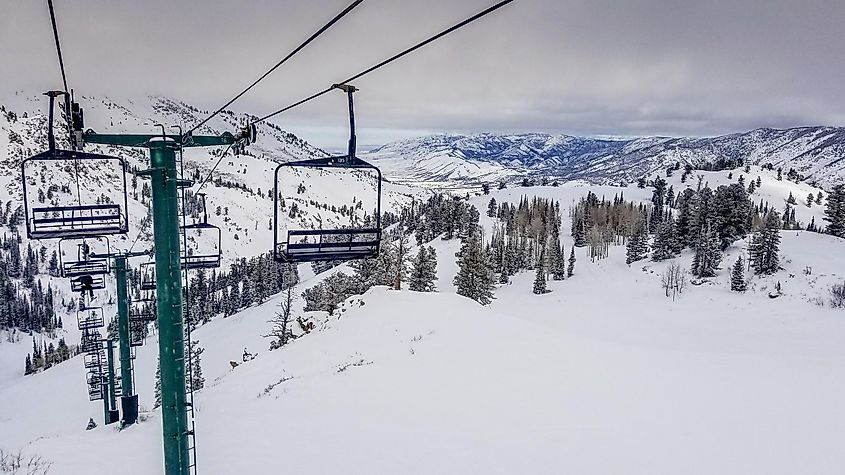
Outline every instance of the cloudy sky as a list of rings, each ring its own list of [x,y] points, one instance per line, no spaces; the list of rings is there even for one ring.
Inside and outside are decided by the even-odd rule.
[[[363,145],[432,132],[544,132],[589,135],[712,135],[766,126],[845,125],[845,27],[845,2],[838,0],[517,0],[506,8],[358,82],[357,111]],[[348,0],[240,0],[236,1],[164,0],[55,0],[70,86],[80,92],[124,97],[150,93],[171,96],[207,109],[222,104],[352,1]],[[494,0],[365,0],[361,6],[232,107],[259,116],[320,90],[492,4]],[[61,85],[45,2],[40,0],[5,0],[0,24],[0,94],[20,89],[35,93]],[[276,123],[330,149],[345,143],[344,97],[337,92],[276,118]]]

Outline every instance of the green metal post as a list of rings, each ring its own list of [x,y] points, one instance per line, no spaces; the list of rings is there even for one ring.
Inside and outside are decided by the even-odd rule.
[[[186,388],[182,310],[182,289],[180,251],[176,157],[174,148],[168,146],[168,142],[163,141],[150,144],[150,155],[155,253],[155,258],[160,364],[165,475],[188,475],[190,466],[186,404]]]
[[[107,341],[107,356],[108,378],[108,404],[109,408],[107,420],[107,424],[115,423],[119,419],[118,410],[116,406],[116,391],[115,376],[114,353],[114,342],[110,337]]]
[[[104,373],[102,363],[101,361],[99,368],[100,384],[101,397],[103,401],[104,411],[104,425],[110,424],[110,412],[111,408],[109,403],[108,390],[108,385],[107,374]]]
[[[130,346],[129,301],[127,279],[127,260],[125,256],[117,255],[114,260],[117,285],[118,325],[121,383],[122,426],[126,426],[135,423],[137,419],[137,399],[134,395],[134,390],[132,374]]]

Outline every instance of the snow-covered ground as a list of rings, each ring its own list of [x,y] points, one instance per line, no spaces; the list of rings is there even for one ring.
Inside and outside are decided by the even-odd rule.
[[[280,296],[228,318],[218,318],[194,332],[204,348],[203,369],[208,384],[196,395],[199,473],[207,474],[256,473],[436,473],[837,474],[845,467],[845,453],[839,447],[845,438],[845,311],[822,306],[830,285],[845,278],[845,240],[815,233],[783,231],[781,249],[783,270],[767,278],[750,277],[750,290],[743,294],[729,292],[729,266],[745,249],[745,241],[730,246],[716,279],[687,289],[674,301],[663,296],[659,275],[668,263],[639,262],[625,266],[623,247],[611,247],[609,258],[592,263],[581,248],[573,278],[549,282],[550,294],[532,295],[533,273],[523,273],[496,290],[496,300],[487,308],[453,293],[457,241],[433,241],[438,255],[438,293],[426,294],[377,288],[348,300],[333,317],[317,313],[306,315],[323,323],[314,332],[277,351],[267,352],[269,323],[281,300]],[[53,463],[52,474],[108,473],[120,465],[129,474],[161,473],[160,412],[145,412],[145,421],[122,432],[110,426],[83,431],[89,416],[101,423],[102,403],[88,401],[80,357],[29,377],[4,372],[0,385],[0,448],[42,456]],[[559,187],[510,188],[472,199],[483,213],[490,198],[516,203],[521,195],[549,197],[561,201],[566,250],[571,246],[567,207],[589,190],[609,198],[623,189],[569,184]],[[776,179],[755,167],[746,181],[761,174],[764,186],[754,195],[781,209],[789,191],[796,195],[798,221],[821,223],[821,206],[804,207],[803,198],[815,189]],[[136,376],[143,409],[152,407],[156,346],[154,337],[137,352]],[[30,342],[25,336],[19,344],[0,343],[0,365],[20,368]],[[697,172],[712,186],[727,182],[727,172]],[[625,187],[625,198],[649,200],[651,190]],[[229,361],[240,361],[245,346],[259,357],[232,370]],[[296,294],[325,277],[303,275]],[[784,295],[772,300],[769,293],[779,281]],[[677,259],[689,268],[690,253]],[[680,191],[679,176],[668,179]],[[494,223],[483,215],[482,224],[489,228]]]

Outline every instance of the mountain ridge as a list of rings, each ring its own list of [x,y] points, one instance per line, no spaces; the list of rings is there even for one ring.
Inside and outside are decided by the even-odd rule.
[[[401,180],[438,182],[455,181],[471,184],[494,180],[510,180],[527,175],[540,175],[565,180],[583,180],[598,184],[630,182],[640,177],[662,172],[676,163],[697,168],[711,168],[725,162],[756,165],[769,163],[786,171],[792,168],[807,181],[828,187],[845,179],[845,127],[808,126],[785,129],[764,128],[712,137],[669,137],[663,136],[611,139],[540,133],[508,134],[479,133],[475,134],[438,134],[402,140],[378,147],[366,153],[366,157],[383,166],[392,178]]]

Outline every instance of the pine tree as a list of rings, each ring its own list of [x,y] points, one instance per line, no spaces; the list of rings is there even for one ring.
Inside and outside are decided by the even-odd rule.
[[[154,404],[153,409],[160,407],[162,403],[161,386],[161,371],[160,360],[161,359],[157,358],[157,366],[155,375],[156,381],[155,380],[154,399]]]
[[[563,245],[558,242],[558,250],[554,254],[554,259],[552,262],[552,274],[553,280],[559,281],[566,279],[566,260]]]
[[[483,305],[489,304],[493,298],[493,290],[495,286],[495,275],[484,250],[479,235],[481,231],[477,230],[471,233],[463,243],[460,251],[457,255],[459,270],[454,279],[457,294],[473,299]]]
[[[825,215],[824,220],[829,223],[826,228],[826,232],[835,236],[841,237],[845,237],[845,183],[834,186],[828,195],[825,210]]]
[[[191,341],[191,375],[190,386],[192,391],[198,391],[204,387],[205,380],[202,373],[201,356],[205,349],[199,346],[199,341]]]
[[[493,218],[497,216],[498,207],[495,198],[491,198],[488,204],[487,215],[488,217]]]
[[[708,223],[707,227],[698,238],[694,248],[695,252],[691,268],[692,274],[702,278],[713,277],[716,275],[716,270],[722,258],[722,254],[719,240],[715,232]]]
[[[654,241],[652,255],[652,260],[656,261],[660,261],[672,258],[676,256],[676,250],[679,246],[678,245],[674,223],[671,219],[658,226]]]
[[[626,262],[629,266],[634,262],[644,259],[647,254],[647,243],[648,237],[644,228],[640,227],[637,230],[629,239],[626,246]]]
[[[27,354],[25,361],[25,368],[24,375],[29,375],[33,373],[34,371],[31,359],[29,354]]]
[[[567,277],[572,277],[574,273],[576,260],[575,252],[575,248],[573,247],[570,254],[569,261],[568,259]]]
[[[733,266],[731,277],[731,291],[743,292],[747,290],[747,285],[745,281],[745,277],[744,270],[745,265],[742,257],[740,255]]]
[[[436,270],[436,250],[432,247],[421,246],[414,260],[409,285],[410,290],[422,292],[431,292],[435,290]]]
[[[537,266],[536,274],[533,286],[533,294],[544,294],[548,292],[546,282],[546,274],[544,266],[544,250],[541,250],[539,262]]]
[[[765,227],[756,233],[752,239],[749,251],[751,258],[751,264],[756,274],[761,274],[765,275],[774,274],[779,268],[779,254],[780,233],[781,223],[779,215],[776,211],[770,210],[766,216]]]

